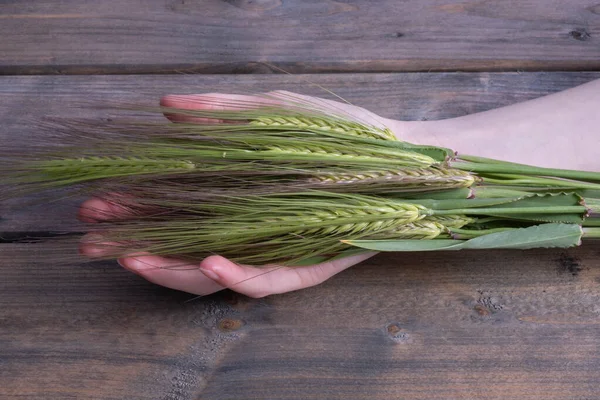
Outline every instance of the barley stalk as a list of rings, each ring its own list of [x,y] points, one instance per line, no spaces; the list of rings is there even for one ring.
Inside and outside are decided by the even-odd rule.
[[[223,199],[213,203],[196,205],[196,213],[189,209],[187,214],[166,216],[164,220],[140,219],[130,224],[124,222],[108,230],[105,239],[110,242],[121,242],[126,248],[117,246],[111,256],[140,251],[146,251],[161,255],[175,255],[199,260],[211,254],[220,254],[241,262],[252,262],[259,263],[291,260],[300,258],[313,251],[339,251],[347,247],[340,239],[360,238],[372,235],[385,235],[391,237],[410,234],[407,225],[420,230],[416,235],[433,237],[432,228],[440,229],[436,224],[430,222],[419,225],[411,225],[425,218],[426,210],[423,206],[365,196],[327,194],[321,197],[312,195],[282,196],[255,196]]]
[[[438,223],[448,228],[461,228],[466,225],[473,223],[477,220],[476,219],[462,215],[451,215],[445,216],[439,215],[441,216],[430,216],[426,218],[426,220]]]
[[[330,210],[319,211],[314,213],[296,217],[282,217],[268,220],[269,223],[284,224],[291,222],[296,223],[300,221],[304,226],[315,226],[315,228],[292,232],[292,234],[330,235],[365,234],[382,231],[402,225],[414,222],[425,217],[420,212],[423,208],[419,206],[410,204],[389,204],[375,207],[367,206],[360,209],[347,209],[341,208]]]
[[[36,162],[31,164],[31,168],[39,174],[30,176],[30,182],[43,181],[53,178],[55,183],[69,184],[87,180],[130,175],[170,173],[177,172],[188,172],[196,168],[194,163],[183,160],[174,160],[137,157],[99,156],[89,156],[78,158],[67,158]]]
[[[373,147],[359,147],[353,148],[349,146],[342,148],[334,146],[328,146],[325,144],[300,144],[268,146],[266,151],[261,151],[261,154],[265,156],[273,155],[283,159],[288,155],[290,159],[307,158],[319,158],[326,157],[328,160],[342,162],[377,164],[375,165],[396,164],[406,166],[429,167],[437,162],[430,157],[419,153],[397,149],[390,150]]]
[[[447,188],[451,188],[470,187],[475,181],[474,176],[465,171],[452,169],[432,168],[403,168],[399,169],[378,171],[369,171],[353,173],[331,174],[317,176],[308,180],[311,182],[321,182],[325,184],[335,184],[346,185],[358,183],[366,184],[371,183],[386,183],[400,185],[404,188],[412,188],[425,189],[428,187],[432,187],[440,189]]]
[[[261,117],[251,120],[249,125],[271,128],[277,128],[306,130],[329,131],[348,135],[389,140],[397,140],[394,134],[388,128],[379,128],[333,118],[322,118],[311,116],[274,116],[272,117]]]

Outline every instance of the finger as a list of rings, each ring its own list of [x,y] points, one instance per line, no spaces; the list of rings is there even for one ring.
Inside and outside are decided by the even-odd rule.
[[[205,259],[200,265],[200,269],[204,274],[223,286],[251,297],[258,298],[273,294],[283,293],[313,286],[319,284],[340,272],[377,254],[370,252],[363,254],[352,256],[308,267],[280,267],[276,266],[259,268],[236,264],[220,256],[212,256]]]
[[[173,112],[166,112],[165,116],[173,122],[204,123],[219,123],[224,121],[222,119],[204,118],[177,112],[177,110],[229,111],[254,109],[269,105],[273,105],[275,102],[259,95],[253,96],[216,93],[207,93],[205,94],[181,95],[168,95],[161,98],[160,103],[162,107],[170,108],[174,109]]]
[[[131,212],[124,206],[116,202],[113,202],[98,198],[91,198],[82,203],[78,212],[78,219],[87,223],[92,223],[117,219],[129,216]]]
[[[97,198],[91,198],[82,203],[78,212],[78,219],[86,223],[97,223],[105,221],[124,219],[128,218],[134,215],[133,211],[122,204],[108,200]],[[79,249],[80,254],[84,255],[91,258],[97,258],[111,254],[119,245],[113,242],[107,242],[103,237],[101,232],[90,232],[83,237],[80,242]],[[110,194],[116,199],[124,196],[119,194]]]
[[[201,272],[198,265],[183,262],[179,260],[153,255],[142,255],[140,256],[123,258],[118,260],[121,266],[153,283],[173,289],[182,291],[198,295],[208,295],[218,291],[224,289],[220,284],[209,278]]]
[[[258,268],[236,264],[220,256],[210,256],[199,265],[189,264],[176,260],[158,256],[146,255],[121,259],[119,263],[125,268],[156,284],[178,290],[199,295],[208,295],[227,287],[233,290],[251,297],[259,298],[272,294],[283,293],[316,285],[338,273],[374,255],[375,252],[349,257],[309,267],[289,268],[274,267]]]
[[[79,243],[79,253],[87,257],[92,258],[98,258],[103,257],[109,255],[114,252],[115,248],[118,248],[118,243],[113,242],[109,242],[105,240],[101,233],[95,232],[90,232],[81,239]]]

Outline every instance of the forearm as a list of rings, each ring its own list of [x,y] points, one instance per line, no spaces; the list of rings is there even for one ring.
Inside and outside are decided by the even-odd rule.
[[[408,123],[400,128],[404,140],[428,143],[451,148],[462,154],[467,154],[547,167],[600,171],[600,158],[597,153],[600,146],[600,79],[575,88],[533,100],[489,111],[452,119],[437,121]]]

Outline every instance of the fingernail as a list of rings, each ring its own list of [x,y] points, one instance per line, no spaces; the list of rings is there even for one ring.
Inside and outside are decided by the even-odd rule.
[[[139,275],[141,276],[139,272],[135,269],[130,268],[123,263],[120,259],[117,259],[117,263],[123,268],[137,275]]]
[[[220,278],[218,274],[214,271],[210,269],[200,268],[200,270],[204,275],[213,280],[218,281]]]

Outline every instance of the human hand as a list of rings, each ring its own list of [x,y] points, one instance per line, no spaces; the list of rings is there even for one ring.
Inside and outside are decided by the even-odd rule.
[[[376,253],[371,252],[310,266],[298,267],[265,266],[257,267],[236,264],[218,255],[208,257],[197,265],[183,264],[180,260],[149,254],[126,257],[119,260],[119,264],[128,270],[141,276],[151,282],[174,289],[199,295],[207,295],[226,288],[256,298],[305,288],[319,284],[347,268],[367,259]],[[196,110],[221,108],[226,109],[233,106],[217,106],[214,98],[222,98],[224,103],[234,104],[237,100],[264,103],[292,97],[317,105],[321,104],[351,115],[355,118],[375,124],[386,126],[389,121],[362,108],[340,103],[282,92],[276,92],[267,98],[253,99],[249,96],[214,94],[187,96],[166,96],[161,101],[161,105],[172,108]],[[115,203],[98,198],[93,198],[82,204],[78,217],[85,222],[95,222],[123,216],[124,210]],[[93,257],[102,250],[90,244],[85,244],[85,239],[81,246],[81,253]],[[176,122],[182,121],[193,122],[195,118],[169,113],[168,118]]]
[[[385,126],[392,130],[399,139],[418,144],[428,144],[451,148],[463,153],[546,167],[589,170],[600,170],[600,162],[595,150],[600,146],[600,120],[595,110],[600,102],[600,81],[594,81],[574,89],[515,105],[472,115],[439,121],[397,121],[380,117],[362,108],[342,103],[296,95],[295,97],[336,108],[357,118]],[[316,285],[347,268],[371,257],[371,253],[346,258],[314,266],[289,268],[285,267],[255,267],[236,264],[220,256],[210,256],[198,264],[181,267],[181,261],[152,255],[122,258],[119,262],[123,267],[157,284],[195,294],[204,295],[228,288],[252,297],[259,297],[296,290]],[[168,96],[162,99],[161,105],[183,109],[199,109],[214,108],[214,102],[206,102],[207,97],[221,96],[225,100],[241,100],[247,96],[212,95]],[[91,199],[83,204],[80,213],[80,218],[89,222],[122,212],[114,204],[98,199]],[[96,250],[84,245],[81,252],[92,256]],[[169,119],[176,120],[190,118],[170,114]]]
[[[127,257],[117,260],[121,266],[153,283],[173,289],[203,296],[228,288],[242,294],[255,298],[292,291],[309,287],[319,284],[347,268],[371,257],[376,253],[365,253],[311,266],[299,267],[288,267],[274,266],[256,267],[234,263],[223,257],[216,255],[208,257],[198,264],[185,264],[177,259],[148,254]],[[97,198],[92,198],[81,205],[79,217],[82,221],[91,223],[123,216],[124,210],[114,203]],[[81,254],[93,257],[103,250],[86,243],[84,238],[80,248]]]
[[[469,115],[444,120],[416,122],[408,125],[410,129],[410,137],[424,143],[454,149],[459,155],[464,154],[497,159],[540,167],[592,171],[600,171],[600,158],[598,154],[600,143],[600,80],[595,80],[585,84],[563,91],[517,104]],[[400,121],[400,129],[406,129],[406,123]],[[388,123],[394,128],[395,120]]]

